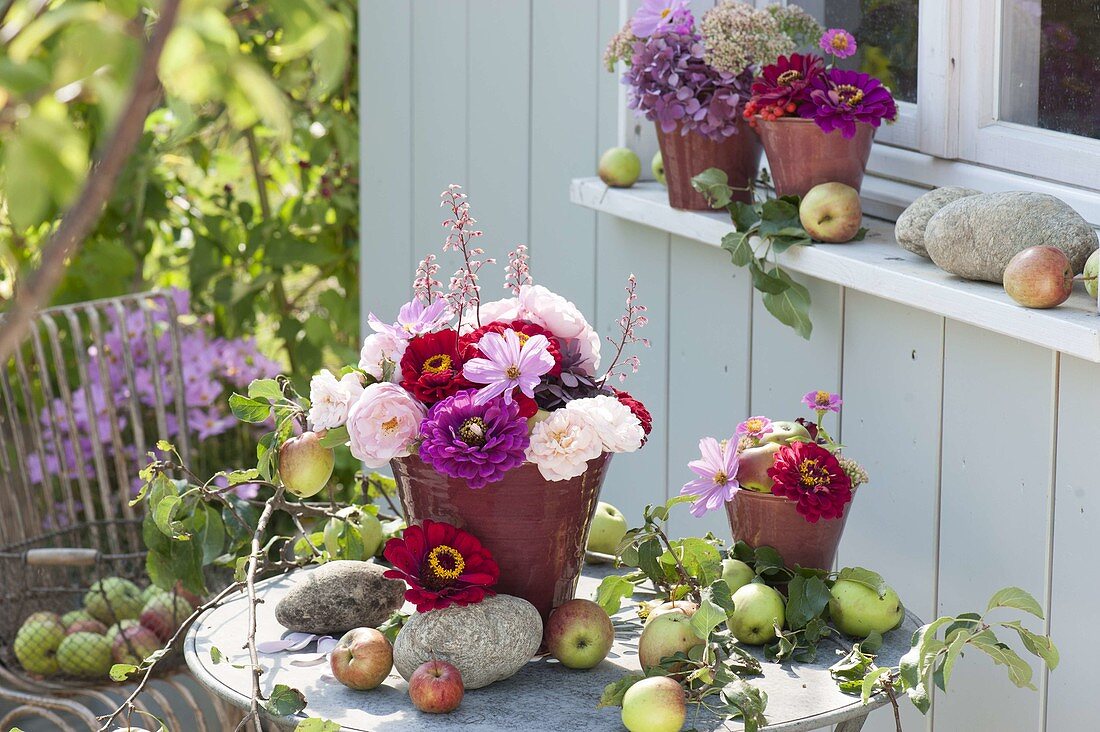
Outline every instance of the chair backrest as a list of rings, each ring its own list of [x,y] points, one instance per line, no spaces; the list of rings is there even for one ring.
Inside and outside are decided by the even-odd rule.
[[[140,509],[129,504],[140,483],[138,473],[159,439],[171,439],[187,462],[190,451],[186,414],[178,304],[170,292],[151,292],[48,309],[40,313],[30,334],[18,353],[0,367],[0,546],[8,546],[80,524],[95,525],[140,517]],[[117,532],[105,531],[105,550],[117,549]]]

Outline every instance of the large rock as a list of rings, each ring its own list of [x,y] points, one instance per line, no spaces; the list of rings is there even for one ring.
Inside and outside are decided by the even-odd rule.
[[[476,604],[463,607],[455,606],[413,615],[401,630],[394,645],[394,666],[406,681],[422,663],[435,658],[447,661],[460,670],[465,689],[476,689],[510,677],[522,668],[539,649],[543,631],[542,619],[535,607],[523,599],[507,595],[496,595]]]
[[[1059,248],[1068,256],[1076,273],[1081,272],[1088,257],[1098,246],[1096,234],[1086,221],[1064,202],[1050,195],[1026,192],[1002,192],[963,197],[945,206],[930,218],[924,234],[924,243],[932,260],[946,271],[968,279],[1002,283],[1005,267],[1015,254],[1028,247],[1046,245]]]
[[[980,191],[967,188],[949,186],[932,190],[917,198],[897,219],[895,229],[895,237],[898,244],[906,250],[927,258],[928,254],[924,242],[926,226],[933,215],[946,205],[964,197],[978,195]]]
[[[334,561],[302,573],[294,586],[275,607],[276,618],[284,627],[294,631],[338,636],[353,628],[378,626],[403,604],[405,586],[403,581],[383,578],[384,568],[372,562],[356,561]]]

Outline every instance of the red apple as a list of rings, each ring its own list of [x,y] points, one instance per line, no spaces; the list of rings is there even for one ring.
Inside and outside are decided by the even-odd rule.
[[[115,663],[128,664],[139,666],[144,659],[162,647],[161,641],[153,631],[139,624],[136,624],[119,630],[114,636],[112,643],[112,655]]]
[[[140,616],[140,624],[153,631],[162,642],[167,642],[193,613],[194,609],[188,601],[181,596],[164,593],[152,595],[145,605]]]
[[[770,493],[775,481],[768,474],[768,470],[774,466],[775,455],[783,445],[779,443],[768,442],[760,446],[746,449],[740,453],[736,478],[741,488],[759,492]]]
[[[667,601],[653,604],[649,609],[645,619],[646,625],[662,615],[670,613],[680,613],[689,617],[693,616],[698,609],[698,605],[690,600],[680,600],[676,601]]]
[[[393,664],[393,650],[391,644],[380,631],[369,627],[362,627],[347,631],[330,654],[330,665],[333,676],[342,684],[352,689],[361,690],[371,690],[381,685],[391,671]]]
[[[66,635],[70,635],[79,632],[88,632],[100,634],[106,634],[107,630],[107,626],[95,619],[81,619],[69,625],[66,629]]]
[[[550,654],[568,668],[581,669],[592,669],[607,657],[614,640],[614,630],[608,613],[597,603],[584,599],[573,599],[556,608],[548,619],[544,637]]]
[[[317,494],[325,487],[334,469],[335,457],[333,450],[322,445],[319,436],[313,432],[305,432],[301,436],[285,440],[279,451],[279,475],[287,490],[292,494],[301,498],[308,498]]]
[[[197,608],[203,604],[203,598],[185,588],[182,580],[177,580],[171,593],[179,596],[185,599],[193,608]]]
[[[449,663],[439,660],[430,660],[419,666],[409,679],[408,690],[411,701],[421,711],[428,713],[449,713],[458,708],[464,695],[464,687],[460,671]]]
[[[1058,306],[1068,299],[1073,290],[1074,274],[1072,264],[1064,252],[1054,246],[1034,246],[1021,251],[1012,257],[1004,271],[1003,283],[1006,293],[1020,305],[1030,308],[1050,308]]]

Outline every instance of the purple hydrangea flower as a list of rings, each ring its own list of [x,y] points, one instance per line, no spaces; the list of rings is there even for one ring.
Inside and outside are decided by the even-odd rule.
[[[841,59],[850,57],[856,53],[857,45],[855,38],[846,30],[837,28],[833,28],[826,31],[822,36],[819,42],[820,48],[827,53]]]
[[[640,116],[658,123],[664,132],[672,132],[679,124],[681,133],[698,132],[717,142],[737,133],[744,108],[751,95],[752,67],[737,75],[712,68],[704,59],[705,49],[701,36],[689,30],[684,32],[673,30],[635,42],[631,65],[623,75],[623,83],[631,87],[629,105]]]
[[[471,488],[479,488],[501,479],[507,472],[523,463],[529,442],[527,420],[520,415],[518,402],[506,403],[503,398],[497,397],[484,404],[477,404],[475,390],[464,390],[435,404],[421,424],[420,430],[422,439],[419,453],[422,460],[439,472],[451,477],[465,479]]]
[[[825,133],[839,129],[844,139],[855,137],[857,122],[879,127],[883,120],[892,120],[897,118],[897,106],[890,92],[876,79],[866,73],[832,68],[812,82],[809,101],[799,108],[800,116],[813,119]]]

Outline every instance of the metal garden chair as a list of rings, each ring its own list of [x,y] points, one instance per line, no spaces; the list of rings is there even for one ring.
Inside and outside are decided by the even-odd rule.
[[[63,613],[78,608],[83,594],[97,578],[110,575],[139,580],[145,576],[140,506],[129,505],[138,485],[138,472],[159,438],[170,436],[186,461],[191,453],[185,415],[187,394],[181,363],[179,311],[171,293],[154,292],[43,310],[23,348],[6,364],[0,363],[0,729],[98,730],[97,716],[113,710],[134,688],[104,679],[88,682],[36,677],[25,672],[13,655],[13,639],[25,617],[36,611]],[[172,732],[233,729],[240,716],[178,669],[152,682],[139,706],[165,721]],[[131,721],[135,727],[156,726],[136,716]]]

